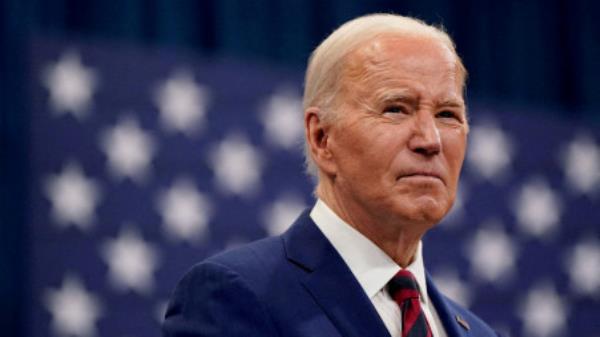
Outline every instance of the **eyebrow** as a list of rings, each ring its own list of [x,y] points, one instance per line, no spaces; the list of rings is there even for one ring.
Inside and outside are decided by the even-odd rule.
[[[398,90],[391,92],[387,92],[379,96],[379,101],[383,103],[387,103],[399,101],[414,105],[418,104],[419,99],[415,95],[411,94],[410,90]],[[435,104],[440,107],[465,108],[465,104],[462,100],[451,98],[440,100]]]
[[[445,99],[447,100],[443,100],[437,103],[438,106],[450,107],[463,108],[465,107],[465,103],[461,100],[453,99]]]
[[[417,99],[414,94],[409,91],[411,90],[405,89],[400,90],[387,91],[377,97],[379,102],[388,103],[388,102],[401,101],[409,103],[416,103]]]

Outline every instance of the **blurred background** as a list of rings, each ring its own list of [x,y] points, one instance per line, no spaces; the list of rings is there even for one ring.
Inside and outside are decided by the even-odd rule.
[[[590,0],[515,1],[376,1],[339,0],[171,1],[33,1],[3,0],[0,15],[0,231],[0,332],[4,336],[158,336],[162,312],[174,284],[193,263],[224,249],[283,231],[304,208],[312,206],[311,183],[303,173],[301,150],[301,96],[303,71],[310,52],[339,24],[365,13],[390,12],[413,16],[444,27],[450,33],[468,70],[468,98],[472,131],[458,201],[449,217],[425,238],[425,262],[429,271],[449,296],[469,307],[506,336],[600,336],[600,41],[600,4]]]

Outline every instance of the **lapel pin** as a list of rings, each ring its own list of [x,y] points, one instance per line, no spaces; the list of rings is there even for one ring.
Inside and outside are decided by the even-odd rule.
[[[455,318],[458,323],[466,330],[470,330],[470,326],[468,322],[463,319],[460,315],[456,315]]]

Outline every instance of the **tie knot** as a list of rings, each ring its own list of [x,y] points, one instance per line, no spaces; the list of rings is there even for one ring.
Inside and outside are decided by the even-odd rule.
[[[400,270],[390,281],[388,284],[388,291],[391,297],[398,303],[404,302],[405,300],[414,298],[418,299],[420,294],[418,285],[415,278],[411,272],[407,270]]]

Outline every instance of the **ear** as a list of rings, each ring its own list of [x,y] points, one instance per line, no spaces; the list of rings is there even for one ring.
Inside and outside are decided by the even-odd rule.
[[[305,136],[307,140],[309,152],[319,169],[325,173],[331,175],[335,174],[335,163],[333,159],[333,155],[330,148],[330,125],[324,123],[320,116],[321,114],[320,109],[316,107],[311,107],[306,110],[304,115],[305,131]]]

